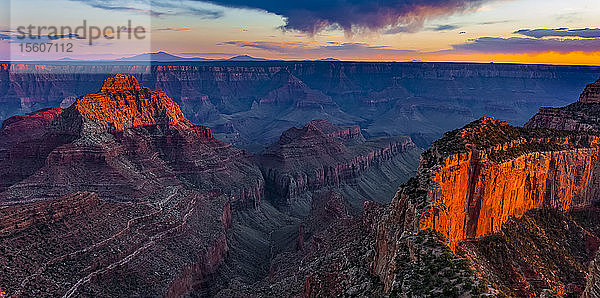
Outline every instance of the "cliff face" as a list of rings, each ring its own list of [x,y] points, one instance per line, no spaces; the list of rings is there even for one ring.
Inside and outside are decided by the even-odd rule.
[[[597,255],[595,259],[590,263],[588,271],[587,279],[587,283],[584,291],[582,297],[586,298],[599,297],[600,295],[600,257]]]
[[[315,120],[308,123],[302,128],[292,128],[283,133],[279,141],[268,148],[261,158],[261,167],[264,176],[275,194],[290,201],[307,191],[320,189],[329,186],[336,186],[356,178],[371,167],[404,154],[419,151],[409,138],[391,138],[366,141],[362,135],[358,126],[346,127],[335,126],[325,120]]]
[[[55,108],[51,108],[20,116],[15,116],[6,120],[0,130],[0,192],[17,182],[22,180],[34,173],[44,165],[46,156],[57,147],[63,144],[70,142],[73,138],[69,136],[48,136],[46,133],[51,124],[60,114],[63,110]]]
[[[153,91],[148,88],[141,88],[134,77],[120,74],[117,74],[114,78],[110,78],[105,81],[100,92],[95,94],[86,95],[78,99],[72,108],[76,110],[82,116],[87,119],[93,120],[101,124],[113,132],[122,131],[127,128],[162,125],[163,127],[183,125],[191,126],[191,122],[187,121],[176,103],[169,99],[164,91]]]
[[[433,180],[440,186],[430,190],[429,195],[433,204],[420,220],[420,228],[440,231],[449,238],[452,243],[485,235],[500,229],[505,221],[512,216],[521,217],[526,210],[541,208],[553,208],[565,211],[575,206],[585,206],[590,204],[597,194],[599,182],[598,149],[594,143],[594,148],[567,150],[552,152],[539,152],[522,155],[510,161],[499,163],[489,163],[477,151],[449,157],[446,162],[435,174]]]
[[[449,133],[422,156],[420,175],[428,177],[435,186],[427,190],[426,199],[429,204],[419,218],[420,229],[431,229],[439,231],[446,236],[451,243],[457,243],[465,239],[474,238],[499,230],[504,222],[511,216],[520,217],[526,210],[543,207],[566,210],[573,207],[590,205],[597,193],[600,180],[598,169],[598,144],[599,138],[595,136],[558,133],[550,130],[532,131],[511,127],[506,124],[490,118],[484,118],[458,131]],[[485,144],[477,143],[478,138],[486,139]],[[458,146],[453,149],[446,146]],[[458,148],[458,153],[451,152]]]
[[[583,103],[600,103],[600,79],[594,83],[587,85],[585,89],[582,93],[580,97],[579,101]]]
[[[395,259],[403,252],[400,247],[409,241],[409,235],[428,229],[436,231],[444,235],[449,246],[454,249],[459,242],[484,236],[499,230],[509,218],[522,216],[528,209],[549,208],[566,211],[574,207],[590,206],[597,196],[600,183],[600,175],[598,165],[598,136],[574,132],[564,132],[547,129],[530,129],[514,127],[491,118],[483,118],[460,129],[448,133],[441,139],[435,142],[422,156],[418,175],[400,188],[393,200],[389,212],[379,224],[377,238],[377,255],[373,264],[373,272],[381,277],[387,290],[391,290],[398,278]]]
[[[327,96],[320,91],[311,89],[302,81],[293,75],[288,71],[284,69],[275,74],[273,80],[272,85],[273,90],[260,99],[258,103],[263,104],[292,105],[298,108],[307,108],[314,107],[321,108],[328,105],[332,106],[336,105],[329,96]]]

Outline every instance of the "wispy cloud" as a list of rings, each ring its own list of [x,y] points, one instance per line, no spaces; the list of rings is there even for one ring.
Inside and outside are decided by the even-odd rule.
[[[215,19],[223,17],[224,13],[222,10],[209,9],[202,7],[198,7],[199,1],[171,0],[162,1],[154,0],[140,0],[142,8],[130,6],[124,6],[122,1],[112,0],[70,0],[73,1],[80,2],[99,9],[118,11],[124,11],[149,15],[153,17],[162,17],[170,15],[190,15],[204,19]]]
[[[568,29],[570,28],[559,28],[555,29],[523,29],[513,32],[516,34],[537,38],[552,37],[569,37],[592,38],[600,38],[600,28]]]
[[[395,49],[385,45],[371,45],[366,43],[350,42],[327,42],[323,43],[309,42],[285,42],[263,41],[230,41],[222,43],[222,45],[232,45],[243,48],[250,48],[264,50],[278,53],[278,55],[286,57],[366,57],[385,57],[391,60],[396,57],[402,57],[416,53],[416,51]]]
[[[285,52],[296,49],[308,49],[310,48],[308,43],[300,42],[284,42],[262,41],[227,41],[220,44],[223,45],[234,45],[238,47],[242,47],[253,48],[282,53]]]
[[[175,32],[184,31],[189,31],[193,30],[191,28],[186,26],[181,26],[183,27],[170,27],[154,29],[156,31],[177,31]]]
[[[600,39],[559,39],[555,38],[549,39],[527,38],[515,37],[510,38],[488,37],[481,37],[463,44],[452,45],[454,51],[488,53],[513,54],[552,52],[562,53],[581,52],[600,52]]]
[[[447,31],[454,30],[460,28],[460,26],[454,25],[440,25],[430,28],[430,30],[435,31]]]

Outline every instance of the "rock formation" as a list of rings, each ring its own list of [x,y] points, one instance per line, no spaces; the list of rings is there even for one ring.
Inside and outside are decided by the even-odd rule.
[[[178,106],[162,92],[140,87],[136,79],[125,74],[106,80],[99,93],[79,97],[74,104],[64,110],[50,109],[6,120],[0,132],[0,174],[2,181],[0,192],[1,223],[0,262],[3,266],[0,281],[3,290],[14,296],[50,295],[79,296],[182,296],[205,282],[223,261],[229,249],[226,231],[232,227],[232,208],[254,208],[261,200],[264,184],[262,175],[249,154],[214,138],[209,128],[196,125],[185,119]]]
[[[321,108],[328,105],[334,106],[335,104],[330,97],[317,90],[310,89],[306,84],[286,70],[282,70],[274,75],[273,82],[273,90],[259,100],[259,104],[270,104],[287,105],[291,104],[298,108],[317,107]]]
[[[356,178],[371,167],[375,165],[405,154],[418,151],[415,145],[406,137],[380,139],[365,141],[358,126],[346,127],[335,126],[324,120],[315,120],[308,123],[303,128],[291,128],[283,133],[279,141],[268,147],[261,157],[261,167],[264,177],[271,187],[271,191],[279,197],[290,201],[308,191],[320,189],[327,186],[336,186]]]
[[[565,107],[558,108],[544,107],[540,108],[538,113],[529,120],[524,126],[528,128],[550,128],[562,130],[583,131],[598,132],[600,129],[600,118],[598,114],[600,111],[600,80],[592,84],[589,84],[581,95],[578,102],[572,104]]]
[[[596,291],[596,262],[590,263],[600,246],[600,219],[595,208],[600,188],[598,127],[595,120],[597,84],[589,85],[578,103],[550,112],[542,110],[523,128],[485,117],[446,134],[422,154],[417,175],[400,186],[390,205],[363,201],[367,198],[386,203],[388,190],[406,181],[419,151],[409,137],[365,138],[360,127],[335,125],[325,120],[312,120],[302,127],[288,129],[258,157],[216,139],[208,127],[193,124],[164,92],[143,88],[133,76],[117,75],[106,80],[99,92],[79,97],[66,109],[49,109],[7,119],[0,130],[0,260],[0,287],[13,296],[244,296],[399,296],[556,295],[581,294],[593,296]],[[242,68],[214,66],[164,66],[163,76],[183,76],[189,70],[207,67],[223,84],[211,85],[230,98],[241,98],[242,89],[228,90],[231,83],[257,92],[250,116],[283,106],[297,111],[337,109],[332,85],[348,91],[361,87],[351,78],[359,73],[371,74],[364,80],[377,85],[377,73],[394,70],[395,65],[372,64],[342,64],[327,81],[306,83],[315,68]],[[419,119],[424,106],[403,106],[393,97],[396,90],[410,91],[395,80],[392,87],[379,85],[386,100],[369,102],[375,110],[394,101],[394,110]],[[468,70],[457,72],[449,70],[418,73],[426,79],[473,76]],[[191,92],[199,83],[191,78],[182,82],[188,100],[200,94],[203,105],[211,101],[203,92]],[[281,79],[252,89],[248,81],[272,78],[274,74]],[[162,78],[153,83],[177,90],[173,78]],[[543,77],[545,73],[534,70],[529,75]],[[410,80],[410,73],[399,73],[399,77]],[[499,76],[480,69],[482,76]],[[439,111],[448,107],[431,107]]]
[[[326,192],[313,195],[311,213],[302,224],[303,230],[293,241],[302,237],[304,249],[282,252],[272,261],[268,276],[250,286],[229,288],[234,292],[248,295],[281,295],[286,292],[306,297],[333,296],[468,297],[482,294],[496,296],[566,296],[595,293],[595,263],[590,264],[600,245],[600,218],[596,209],[600,179],[598,157],[599,137],[594,130],[557,130],[552,127],[515,127],[492,118],[482,118],[461,128],[447,133],[422,155],[417,175],[401,186],[389,206],[365,202],[362,218],[346,214],[342,196],[335,192]],[[348,149],[365,143],[350,129],[333,128],[327,122],[315,121],[302,128],[289,129],[265,154],[280,169],[289,164],[287,171],[278,172],[295,178],[287,181],[312,181],[297,173],[319,166],[298,156],[316,156],[320,160],[334,160],[331,156],[343,156]],[[582,103],[579,114],[593,116],[592,103]],[[262,172],[269,177],[264,163]],[[275,187],[276,182],[266,183]]]
[[[9,151],[33,142],[36,146],[49,147],[36,150],[36,156],[27,160],[37,172],[18,183],[11,186],[5,193],[6,199],[21,200],[32,197],[48,196],[47,187],[61,189],[59,196],[72,191],[91,191],[114,198],[143,197],[155,191],[147,185],[150,174],[167,185],[175,184],[182,177],[207,190],[217,190],[234,195],[236,199],[258,202],[262,192],[263,183],[260,174],[250,160],[248,154],[214,138],[209,128],[193,124],[184,117],[178,106],[161,91],[153,91],[139,86],[134,77],[123,75],[119,75],[107,80],[99,93],[83,96],[53,120],[46,124],[47,128],[37,141],[24,140],[7,147]],[[10,134],[20,118],[8,119],[3,134]],[[233,177],[243,183],[232,186],[228,181]],[[3,160],[10,164],[14,158],[7,156]],[[9,180],[15,182],[25,177],[19,176]],[[9,166],[5,175],[11,175]],[[156,181],[156,187],[160,187],[160,182]]]
[[[597,254],[595,259],[590,263],[589,268],[587,279],[587,283],[584,291],[582,297],[587,298],[600,297],[600,259]]]
[[[422,156],[418,175],[400,188],[390,207],[390,211],[379,225],[377,237],[377,255],[373,264],[373,272],[381,277],[386,289],[391,291],[402,276],[397,274],[399,269],[394,261],[403,251],[400,247],[410,242],[410,235],[429,229],[442,233],[451,249],[463,241],[480,237],[500,230],[508,219],[521,216],[530,209],[549,208],[566,211],[576,207],[590,206],[597,196],[600,183],[600,175],[598,167],[598,137],[584,133],[557,131],[549,129],[531,129],[514,127],[492,118],[483,118],[460,129],[448,133],[441,139],[435,142]]]
[[[85,118],[96,121],[112,132],[122,131],[127,128],[154,126],[172,127],[181,126],[189,127],[193,125],[186,119],[176,103],[169,99],[164,91],[152,91],[147,88],[141,88],[135,78],[127,75],[117,74],[114,78],[110,78],[105,81],[99,93],[86,95],[77,100],[72,109]]]
[[[600,79],[594,83],[587,85],[580,97],[579,102],[586,103],[600,103]]]
[[[499,296],[502,294],[510,296],[527,297],[549,296],[576,297],[580,296],[586,286],[586,274],[588,278],[588,284],[593,283],[593,273],[588,273],[588,266],[592,272],[595,265],[590,263],[598,249],[600,242],[598,208],[577,209],[567,212],[554,209],[537,209],[529,210],[520,218],[513,217],[504,224],[502,230],[474,240],[461,243],[457,251],[468,259],[478,276],[485,278],[490,286]]]

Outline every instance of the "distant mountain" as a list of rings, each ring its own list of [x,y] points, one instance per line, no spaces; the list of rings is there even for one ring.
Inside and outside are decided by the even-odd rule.
[[[315,60],[318,61],[328,61],[333,62],[342,61],[340,60],[335,58],[329,57],[327,58],[326,58]]]
[[[82,61],[82,60],[70,58],[69,57],[65,57],[57,60],[60,61]]]
[[[238,55],[240,56],[235,56],[231,58],[224,60],[231,61],[238,61],[242,62],[251,61],[269,61],[269,59],[261,58],[257,58],[246,55]]]
[[[213,59],[201,58],[186,58],[174,55],[161,51],[154,53],[146,53],[130,57],[125,57],[116,60],[121,61],[144,61],[165,62],[169,62],[190,61],[214,61]]]
[[[268,59],[262,58],[257,58],[246,55],[242,55],[236,56],[226,59],[213,59],[197,57],[187,58],[178,56],[162,51],[154,53],[145,53],[130,57],[124,57],[116,60],[121,61],[144,61],[163,62],[202,61],[236,61],[240,62],[257,61],[269,61]]]

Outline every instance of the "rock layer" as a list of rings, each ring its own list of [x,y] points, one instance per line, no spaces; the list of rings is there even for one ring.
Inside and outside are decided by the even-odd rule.
[[[323,120],[315,120],[308,123],[302,128],[292,128],[283,133],[279,141],[268,148],[261,158],[261,167],[264,176],[275,194],[290,201],[308,191],[328,186],[335,186],[358,177],[364,172],[371,167],[405,153],[418,150],[409,138],[390,138],[365,141],[358,126],[348,127],[339,127]]]
[[[585,89],[581,95],[579,99],[579,102],[586,103],[600,103],[600,80],[599,80],[594,83],[587,85]]]

